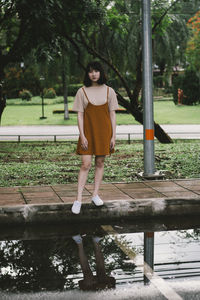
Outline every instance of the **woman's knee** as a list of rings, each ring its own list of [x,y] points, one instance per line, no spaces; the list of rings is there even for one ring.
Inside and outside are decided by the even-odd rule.
[[[95,166],[98,168],[103,168],[104,166],[105,157],[96,157],[95,162]]]
[[[91,167],[91,162],[87,161],[84,162],[83,160],[81,167],[81,169],[85,171],[89,171]]]

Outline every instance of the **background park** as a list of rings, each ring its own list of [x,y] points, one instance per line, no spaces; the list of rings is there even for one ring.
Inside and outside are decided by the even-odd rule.
[[[33,0],[0,0],[0,225],[0,299],[120,299],[199,299],[200,291],[199,287],[200,263],[199,259],[200,165],[200,139],[172,139],[162,125],[200,125],[200,0]],[[129,143],[125,140],[117,139],[115,153],[106,160],[104,178],[100,192],[104,198],[104,207],[98,208],[91,204],[93,172],[89,172],[88,182],[84,190],[84,202],[82,211],[79,216],[71,213],[71,206],[76,197],[77,176],[80,166],[80,158],[75,154],[76,140],[42,141],[5,141],[1,136],[2,129],[41,126],[62,128],[77,124],[76,114],[71,109],[77,89],[81,86],[87,62],[95,59],[102,63],[108,76],[108,84],[116,91],[120,107],[117,113],[117,125],[143,125],[142,72],[142,4],[151,2],[154,118],[155,138],[155,167],[166,175],[163,180],[146,180],[138,176],[144,169],[143,141],[134,136]],[[92,275],[95,271],[98,278],[97,253],[99,254],[103,280],[113,277],[116,287],[108,285],[106,290],[85,292],[79,291],[84,271],[82,267],[85,260],[83,243],[87,254]]]
[[[1,116],[1,126],[40,125],[77,125],[76,115],[71,111],[73,100],[77,90],[81,86],[85,67],[88,61],[96,59],[102,62],[108,75],[108,83],[117,93],[120,109],[117,113],[117,125],[143,124],[142,83],[141,6],[140,1],[56,1],[33,1],[0,0],[1,16],[0,22],[1,30],[0,39],[1,43],[0,60],[1,92],[0,110]],[[198,178],[200,173],[199,156],[199,140],[172,140],[162,128],[162,124],[200,124],[200,65],[199,61],[200,23],[199,1],[175,1],[157,0],[152,2],[151,12],[152,18],[153,68],[155,134],[156,138],[155,149],[156,169],[166,171],[166,178]],[[2,141],[0,149],[1,165],[0,186],[50,184],[76,182],[80,161],[75,154],[76,142],[25,142],[19,143]],[[138,180],[137,174],[143,170],[143,143],[134,139],[129,146],[123,141],[117,141],[116,152],[107,162],[104,181],[129,181]],[[178,87],[184,93],[178,103]],[[44,101],[44,114],[46,118],[42,119],[42,97]]]

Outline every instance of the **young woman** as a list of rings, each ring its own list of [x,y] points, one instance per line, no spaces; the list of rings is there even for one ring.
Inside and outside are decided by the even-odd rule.
[[[116,95],[113,89],[106,85],[106,79],[104,71],[100,63],[95,61],[88,64],[85,75],[83,87],[79,89],[76,95],[73,107],[74,111],[78,112],[78,126],[80,135],[77,147],[77,154],[81,155],[82,163],[78,178],[78,189],[77,200],[73,202],[72,212],[76,214],[80,214],[82,199],[82,194],[87,178],[89,170],[90,169],[93,155],[95,156],[95,168],[94,189],[91,201],[97,206],[103,206],[103,201],[98,195],[99,188],[103,177],[105,156],[114,152],[116,133],[116,123],[115,110],[118,109],[118,104]]]

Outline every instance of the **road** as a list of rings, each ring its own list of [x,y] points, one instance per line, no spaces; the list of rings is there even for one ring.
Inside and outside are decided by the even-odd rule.
[[[78,138],[78,126],[68,126],[52,125],[48,126],[44,125],[42,126],[4,126],[0,127],[0,140],[3,141],[8,140],[12,141],[17,140],[19,135],[21,140],[54,140],[56,135],[56,140],[63,139],[61,140],[74,139]],[[195,125],[173,125],[161,125],[162,128],[169,134],[171,138],[182,139],[200,139],[200,124]],[[119,125],[116,130],[117,134],[117,139],[143,139],[143,125]]]

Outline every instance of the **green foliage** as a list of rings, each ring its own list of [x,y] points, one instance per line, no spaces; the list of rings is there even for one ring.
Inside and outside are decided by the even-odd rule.
[[[77,118],[76,114],[70,114],[70,119],[65,121],[62,114],[53,114],[53,110],[63,110],[63,97],[58,97],[54,99],[46,99],[44,108],[47,119],[43,120],[40,120],[41,112],[41,97],[33,97],[30,102],[25,102],[20,99],[7,100],[7,106],[5,112],[2,117],[2,126],[19,125],[77,125]],[[156,123],[167,124],[200,124],[200,105],[192,106],[175,106],[173,101],[169,101],[162,97],[163,101],[154,101],[154,115]],[[135,120],[131,114],[117,114],[116,116],[118,125],[139,124]],[[74,97],[68,97],[69,103],[69,109],[71,109],[74,101]]]
[[[186,70],[184,74],[180,76],[178,76],[174,79],[173,88],[173,99],[175,104],[177,104],[178,100],[178,88],[179,88],[183,90],[183,95],[182,104],[188,105],[192,105],[200,103],[200,86],[199,79],[194,70],[189,69],[187,70]]]
[[[0,166],[1,170],[0,177],[0,186],[32,185],[49,184],[64,184],[72,182],[77,182],[77,178],[81,162],[80,157],[75,154],[76,142],[68,141],[70,142],[60,142],[56,143],[46,142],[25,142],[19,143],[5,142],[1,142],[0,146]],[[155,143],[156,169],[170,171],[167,175],[166,179],[184,178],[199,178],[200,168],[199,152],[197,150],[199,147],[200,141],[178,141],[170,145]],[[107,159],[105,166],[104,181],[109,182],[113,181],[118,182],[124,182],[139,181],[137,174],[143,171],[143,143],[135,141],[129,145],[125,142],[117,142],[116,151],[111,157]],[[89,173],[88,182],[93,182],[94,172],[94,163],[92,169]]]
[[[40,87],[39,76],[37,70],[37,65],[32,63],[31,66],[29,66],[22,70],[19,65],[20,64],[11,64],[5,69],[4,90],[8,99],[15,98],[17,98],[19,94],[20,90],[25,89],[23,88],[30,90],[33,95],[35,95],[39,94]]]
[[[75,96],[79,88],[80,88],[84,85],[80,83],[81,84],[69,84],[68,89],[68,95],[71,96]]]
[[[200,27],[199,23],[200,17],[200,12],[198,9],[198,11],[193,17],[189,19],[187,24],[190,32],[190,37],[188,41],[187,46],[186,52],[187,60],[191,67],[198,72],[200,72],[200,63],[199,59],[200,51]]]
[[[23,90],[19,92],[19,95],[22,100],[25,100],[30,101],[32,97],[32,95],[30,91],[25,89],[23,89]]]
[[[56,93],[54,89],[52,88],[47,88],[49,89],[44,89],[44,98],[48,98],[52,99],[56,98]]]
[[[79,88],[80,88],[84,85],[81,83],[75,83],[67,85],[67,92],[68,96],[75,96]],[[63,97],[63,85],[61,84],[58,84],[54,85],[54,88],[56,92],[56,94],[61,96],[62,95]]]
[[[159,76],[153,76],[153,83],[155,87],[159,88],[163,87],[163,79],[164,79],[162,75],[157,75]]]

